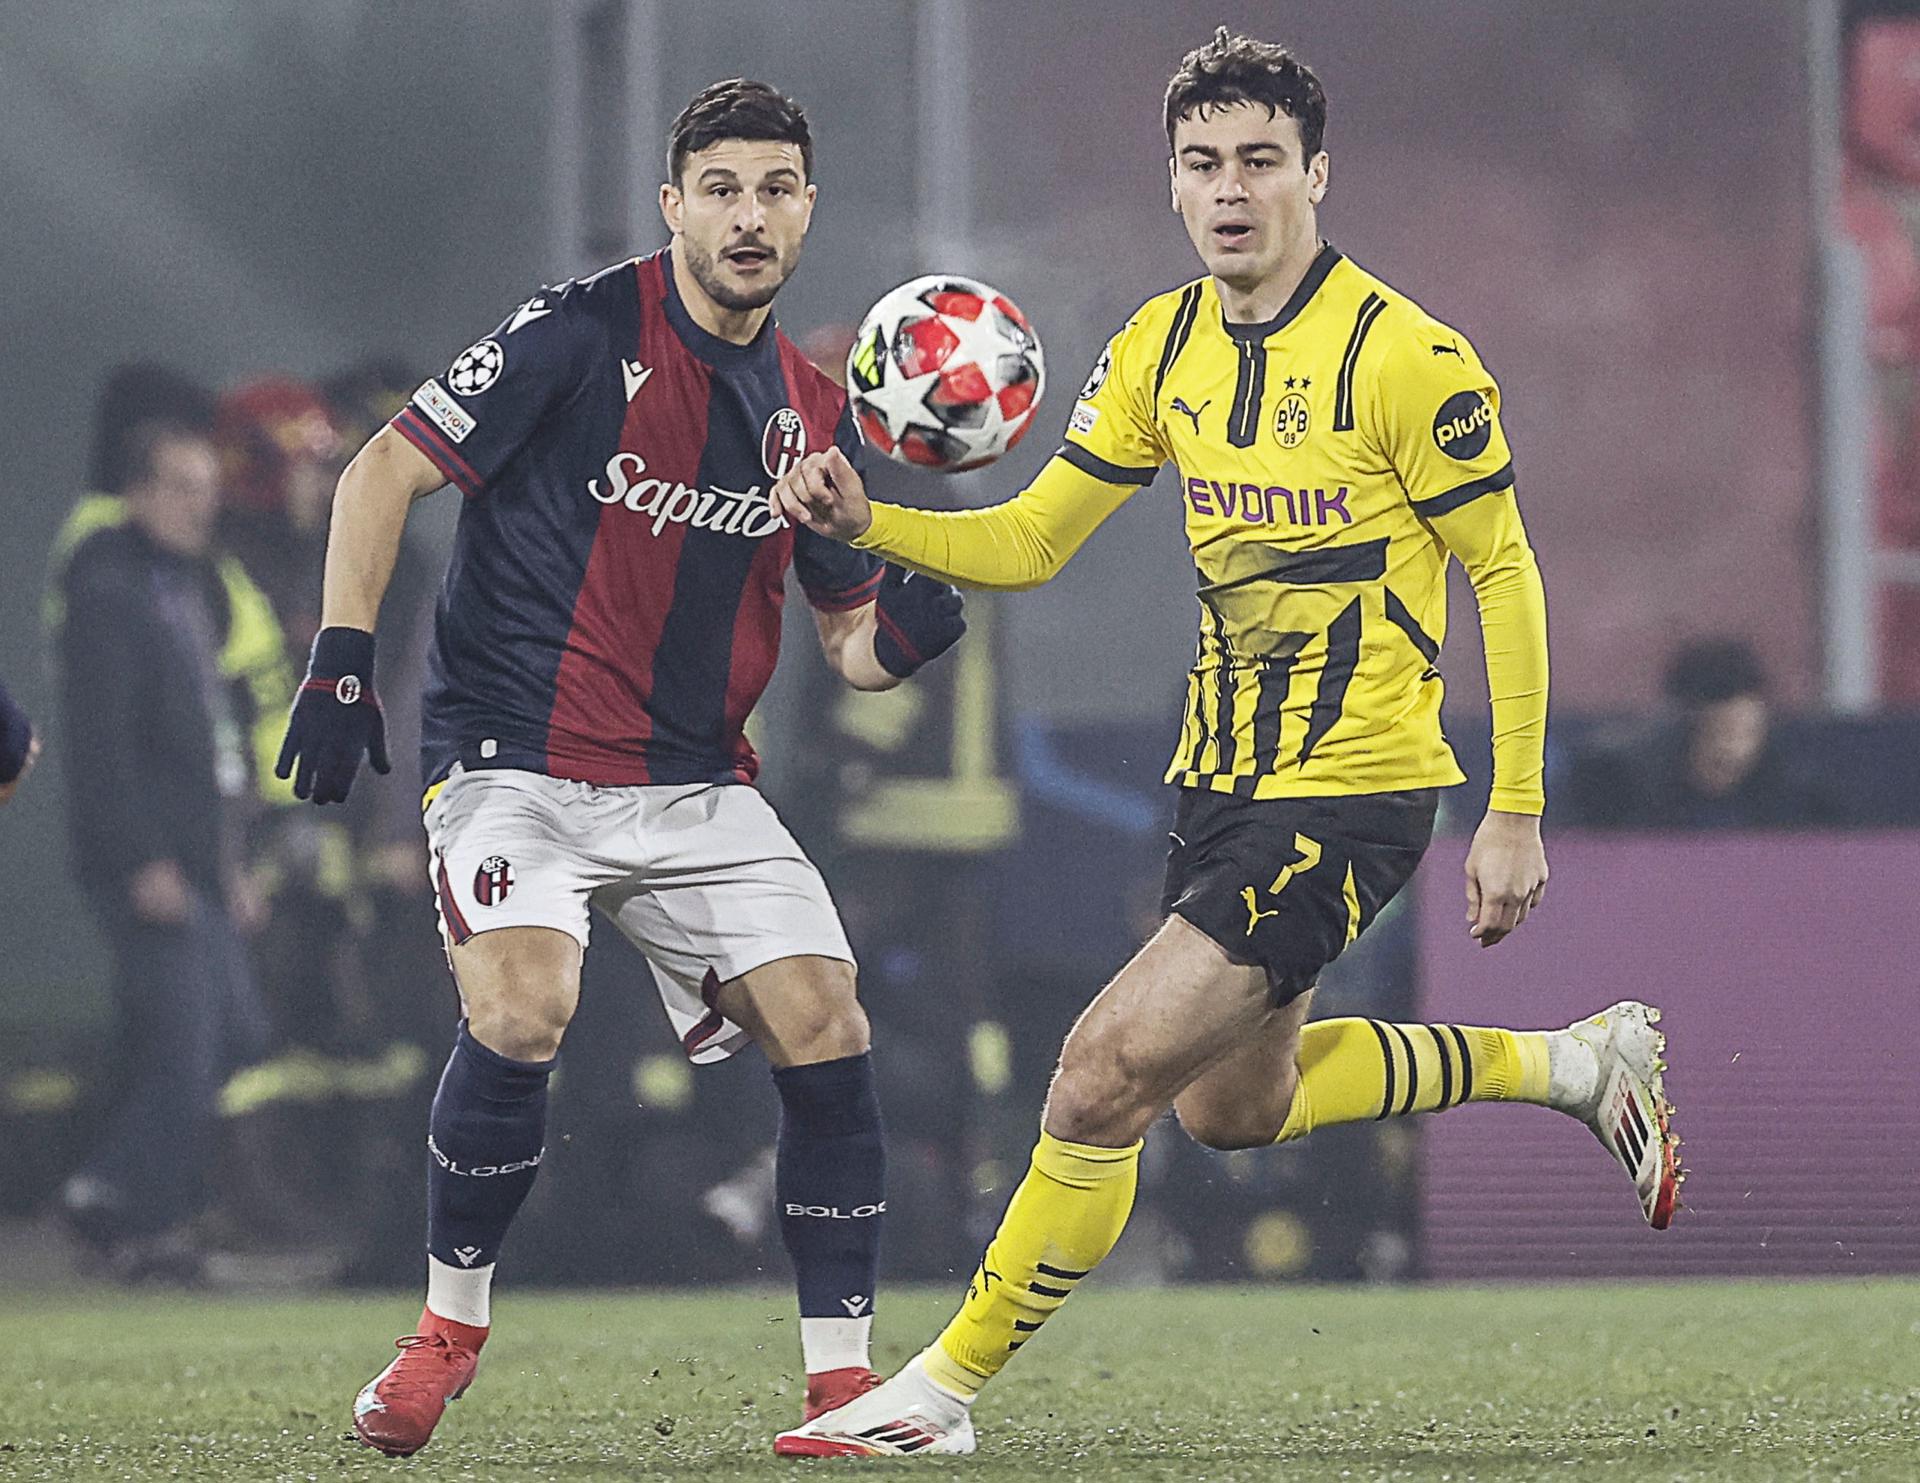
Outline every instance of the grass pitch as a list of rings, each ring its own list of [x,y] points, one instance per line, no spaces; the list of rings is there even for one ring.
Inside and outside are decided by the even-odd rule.
[[[968,1479],[1369,1480],[1723,1480],[1920,1478],[1920,1282],[1445,1289],[1095,1289],[1080,1295],[977,1404],[982,1451],[976,1458],[898,1463],[785,1463],[769,1455],[771,1433],[797,1419],[797,1332],[786,1293],[555,1295],[506,1291],[480,1377],[425,1452],[405,1462],[386,1460],[350,1440],[348,1406],[415,1309],[405,1298],[290,1301],[0,1293],[0,1483],[29,1479],[585,1479],[792,1478],[867,1468],[965,1474]],[[891,1369],[937,1329],[955,1293],[887,1293],[878,1358]]]

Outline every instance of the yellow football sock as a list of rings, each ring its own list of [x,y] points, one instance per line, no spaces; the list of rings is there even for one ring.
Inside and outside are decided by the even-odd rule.
[[[1298,1063],[1300,1070],[1288,1117],[1276,1142],[1292,1141],[1319,1127],[1446,1109],[1468,1101],[1505,1101],[1546,1104],[1549,1065],[1546,1033],[1450,1025],[1398,1025],[1369,1019],[1341,1018],[1308,1023],[1303,1029]]]
[[[962,1307],[921,1360],[926,1371],[938,1384],[962,1396],[973,1397],[1063,1302],[1078,1283],[1109,1253],[1125,1227],[1134,1199],[1141,1142],[1118,1150],[1066,1142],[1042,1132],[1033,1153],[1030,1170],[1016,1191],[971,1283]]]

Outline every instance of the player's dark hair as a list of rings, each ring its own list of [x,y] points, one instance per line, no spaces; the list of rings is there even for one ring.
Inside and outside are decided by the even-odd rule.
[[[87,475],[89,489],[114,495],[149,471],[151,445],[135,456],[134,433],[143,423],[162,422],[176,430],[206,435],[211,433],[217,401],[211,389],[166,366],[148,361],[120,365],[109,373],[96,399],[93,436]]]
[[[1663,687],[1668,698],[1683,707],[1693,707],[1715,704],[1746,696],[1764,696],[1768,688],[1765,670],[1752,646],[1743,639],[1726,637],[1705,639],[1690,643],[1675,652],[1667,665]]]
[[[1204,119],[1208,111],[1245,103],[1265,107],[1271,117],[1283,113],[1295,120],[1301,137],[1303,165],[1313,159],[1323,148],[1327,105],[1322,85],[1312,70],[1283,46],[1232,34],[1222,25],[1209,43],[1186,53],[1165,94],[1165,124],[1170,149],[1178,121],[1197,116]]]
[[[801,106],[770,85],[740,77],[712,83],[695,95],[670,126],[668,138],[668,180],[678,187],[687,156],[726,139],[769,140],[796,144],[801,150],[805,177],[812,179],[813,149],[809,125]]]

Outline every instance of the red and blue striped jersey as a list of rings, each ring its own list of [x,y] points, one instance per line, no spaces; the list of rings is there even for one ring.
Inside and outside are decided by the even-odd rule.
[[[805,452],[836,443],[858,465],[862,452],[842,390],[806,361],[770,318],[752,343],[738,346],[702,331],[676,295],[668,250],[536,294],[414,395],[392,424],[466,495],[437,612],[423,711],[423,777],[436,782],[453,767],[513,767],[601,785],[753,781],[759,762],[742,728],[775,669],[788,566],[815,608],[841,611],[874,600],[882,563],[770,514],[766,488]]]

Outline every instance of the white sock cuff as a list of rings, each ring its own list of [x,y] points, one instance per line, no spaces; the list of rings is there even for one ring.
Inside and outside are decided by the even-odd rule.
[[[429,1255],[426,1307],[439,1318],[475,1327],[490,1327],[490,1290],[495,1268],[493,1263],[474,1268],[461,1268],[448,1265]]]
[[[857,1318],[802,1317],[800,1321],[804,1370],[809,1374],[847,1368],[870,1368],[869,1347],[872,1314]]]

